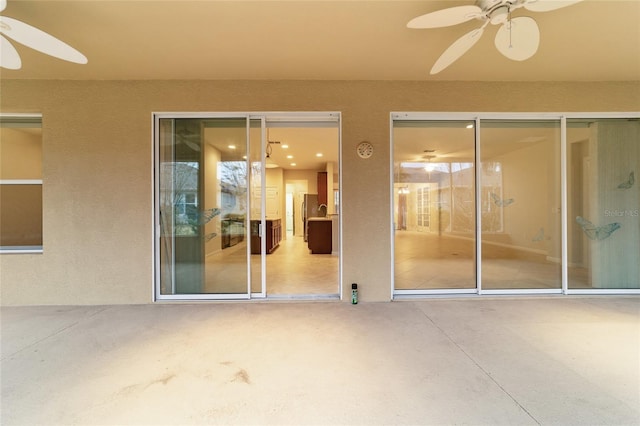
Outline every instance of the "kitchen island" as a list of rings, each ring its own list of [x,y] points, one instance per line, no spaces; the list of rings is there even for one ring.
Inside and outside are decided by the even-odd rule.
[[[312,254],[332,254],[332,219],[324,217],[314,217],[308,219],[308,247],[311,251]]]

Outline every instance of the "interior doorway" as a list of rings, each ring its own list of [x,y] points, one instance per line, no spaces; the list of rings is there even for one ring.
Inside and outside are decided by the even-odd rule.
[[[286,227],[286,238],[293,237],[295,232],[294,225],[294,192],[292,192],[289,184],[287,184],[286,200],[285,205],[285,213],[286,221],[285,219]]]
[[[280,241],[272,250],[266,250],[264,274],[266,296],[276,298],[323,297],[338,298],[340,293],[339,272],[339,237],[340,219],[339,204],[335,203],[333,193],[339,189],[340,175],[339,149],[340,143],[338,122],[332,121],[309,121],[302,117],[293,116],[284,121],[279,119],[272,120],[267,116],[265,122],[267,132],[266,145],[269,149],[268,164],[265,173],[267,183],[278,182],[281,188],[282,218],[281,225],[283,229]],[[280,217],[272,217],[267,210],[264,219],[277,221]]]

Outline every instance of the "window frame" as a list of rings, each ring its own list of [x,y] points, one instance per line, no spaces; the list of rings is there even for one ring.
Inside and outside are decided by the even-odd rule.
[[[13,122],[23,122],[25,123],[39,121],[41,129],[42,127],[42,114],[38,113],[0,113],[0,127],[2,127],[4,123]],[[44,235],[42,245],[36,246],[4,246],[0,245],[0,254],[41,254],[44,250]],[[41,195],[43,191],[43,178],[38,179],[0,179],[0,187],[7,185],[39,185],[41,189]],[[44,208],[41,208],[40,214],[41,222],[44,215]]]

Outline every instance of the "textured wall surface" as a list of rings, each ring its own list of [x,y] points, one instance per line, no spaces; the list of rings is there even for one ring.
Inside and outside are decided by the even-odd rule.
[[[390,111],[471,112],[599,112],[640,110],[640,82],[594,83],[472,83],[304,81],[75,81],[1,80],[1,112],[38,112],[43,114],[43,210],[44,253],[37,255],[0,255],[2,305],[151,303],[153,274],[152,147],[152,113],[170,111],[338,111],[342,113],[343,285],[346,296],[353,281],[359,284],[361,301],[389,301],[391,292],[390,173]],[[374,155],[365,161],[356,155],[355,147],[363,139],[374,144]]]

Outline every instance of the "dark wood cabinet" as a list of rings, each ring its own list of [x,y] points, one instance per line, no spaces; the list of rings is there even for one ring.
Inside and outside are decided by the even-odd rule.
[[[308,247],[311,251],[312,254],[332,254],[332,220],[309,220],[308,227]]]
[[[327,172],[317,172],[317,181],[318,201],[318,205],[322,204],[327,205],[328,201]]]
[[[269,254],[273,252],[278,246],[282,237],[281,219],[274,219],[272,220],[266,220],[266,228],[263,233],[266,238],[266,253]],[[251,220],[251,254],[261,254],[261,239],[259,233],[260,220]]]

